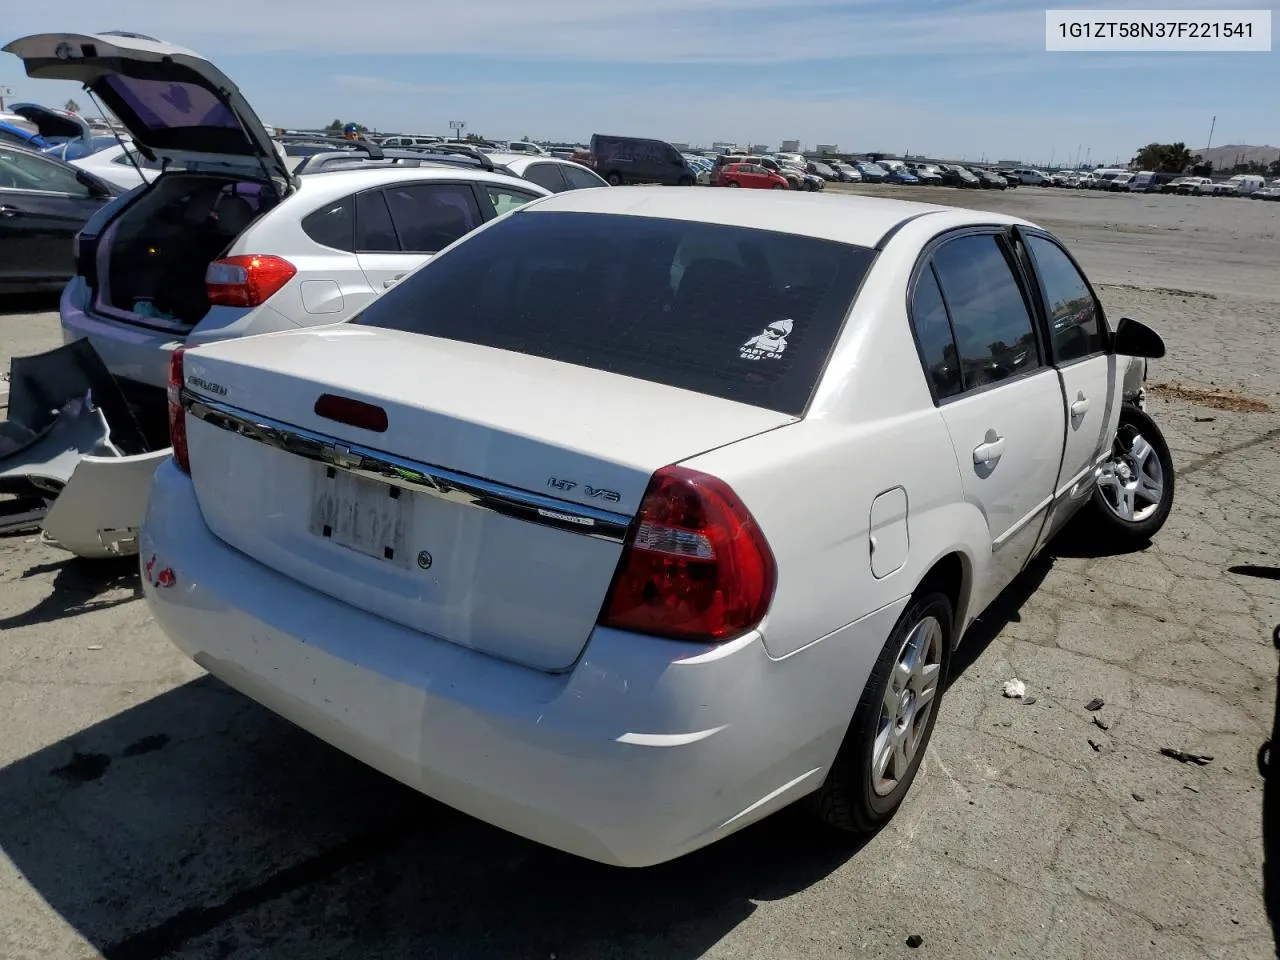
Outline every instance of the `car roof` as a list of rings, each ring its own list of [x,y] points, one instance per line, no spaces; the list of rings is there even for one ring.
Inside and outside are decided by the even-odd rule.
[[[485,151],[486,154],[495,165],[499,164],[509,166],[515,163],[523,163],[528,164],[538,162],[547,162],[561,164],[571,164],[578,167],[583,166],[570,160],[549,155],[542,155],[517,152]]]
[[[1016,218],[982,211],[966,211],[941,205],[848,194],[834,195],[796,192],[701,190],[640,186],[609,190],[578,190],[556,194],[524,209],[527,213],[562,212],[596,213],[706,222],[789,233],[873,248],[903,223],[916,217],[934,213],[968,214],[974,223],[1023,223]]]

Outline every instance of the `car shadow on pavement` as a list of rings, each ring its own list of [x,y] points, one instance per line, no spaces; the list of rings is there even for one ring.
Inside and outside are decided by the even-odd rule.
[[[38,915],[47,904],[109,960],[147,960],[174,955],[227,958],[400,957],[700,956],[754,911],[754,901],[784,898],[828,876],[857,852],[858,845],[824,836],[787,811],[678,861],[642,870],[620,870],[585,861],[525,841],[445,807],[373,771],[207,676],[147,701],[0,769],[0,848],[25,879],[7,879],[38,894],[6,892],[0,870],[0,897]],[[18,925],[38,926],[28,915]]]
[[[23,580],[53,571],[52,591],[29,610],[0,619],[0,630],[35,625],[108,608],[133,601],[141,596],[141,586],[137,558],[88,559],[77,557],[68,558],[28,568],[22,575]],[[103,597],[110,592],[113,596]]]

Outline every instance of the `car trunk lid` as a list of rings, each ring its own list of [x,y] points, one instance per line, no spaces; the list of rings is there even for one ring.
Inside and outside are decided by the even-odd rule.
[[[324,593],[427,634],[540,669],[563,670],[576,661],[600,612],[621,551],[623,534],[657,468],[796,420],[792,416],[701,394],[519,353],[395,331],[338,325],[199,347],[184,356],[186,390],[195,396],[186,417],[190,464],[201,511],[214,534],[244,553]]]
[[[149,159],[171,162],[189,169],[215,169],[265,175],[290,188],[294,182],[281,151],[236,86],[208,60],[182,47],[134,34],[109,32],[98,34],[53,33],[32,35],[11,42],[2,49],[21,58],[31,78],[67,80],[81,83],[111,111],[127,129],[137,148]]]

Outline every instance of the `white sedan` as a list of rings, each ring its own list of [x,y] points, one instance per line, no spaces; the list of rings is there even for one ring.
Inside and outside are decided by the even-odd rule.
[[[170,391],[174,457],[157,471],[140,544],[145,593],[158,623],[179,647],[215,676],[368,764],[458,809],[539,842],[614,865],[643,866],[679,857],[803,797],[833,827],[861,833],[886,822],[904,798],[930,739],[954,649],[975,617],[1082,506],[1104,540],[1141,541],[1159,530],[1172,507],[1173,467],[1159,429],[1140,409],[1144,360],[1164,354],[1157,334],[1128,319],[1113,330],[1072,257],[1044,230],[999,214],[863,197],[643,188],[569,191],[529,203],[464,237],[343,324],[198,346],[175,354]]]

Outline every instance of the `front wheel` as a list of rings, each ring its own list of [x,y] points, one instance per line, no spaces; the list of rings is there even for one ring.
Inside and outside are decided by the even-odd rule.
[[[608,174],[607,181],[611,186],[619,186],[623,185],[623,179],[621,175],[615,171]]]
[[[1161,431],[1152,418],[1133,404],[1125,404],[1121,410],[1120,419],[1110,458],[1099,466],[1092,501],[1094,516],[1106,532],[1124,545],[1145,543],[1162,528],[1171,511],[1174,497],[1175,473],[1171,454]]]
[[[784,184],[774,183],[771,188],[775,190],[783,190],[787,189],[787,185]]]
[[[869,834],[888,822],[903,801],[918,770],[933,731],[950,660],[954,613],[950,599],[942,592],[925,588],[902,614],[890,634],[863,691],[852,720],[824,783],[809,799],[810,809],[819,821],[846,833]]]

